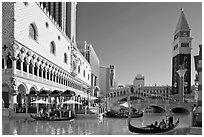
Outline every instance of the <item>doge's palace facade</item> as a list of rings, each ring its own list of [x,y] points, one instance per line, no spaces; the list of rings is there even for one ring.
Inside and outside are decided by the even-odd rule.
[[[74,32],[76,27],[76,20],[73,20],[70,29],[70,36],[68,37],[64,28],[60,25],[58,23],[45,7],[41,3],[27,2],[3,2],[2,5],[2,96],[5,108],[13,108],[15,104],[21,104],[26,103],[26,105],[30,104],[30,100],[28,94],[32,92],[39,92],[43,90],[51,92],[55,90],[61,91],[70,90],[75,92],[77,94],[72,98],[77,101],[84,100],[87,96],[87,91],[91,84],[91,66],[77,48],[74,40],[75,36]],[[70,3],[71,13],[66,15],[62,14],[63,18],[73,19],[76,15],[76,3]],[[65,10],[67,4],[61,3],[63,8]],[[70,14],[72,16],[67,18]]]

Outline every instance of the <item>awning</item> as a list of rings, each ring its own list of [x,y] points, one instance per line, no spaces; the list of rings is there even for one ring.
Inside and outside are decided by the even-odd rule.
[[[92,97],[91,95],[90,100],[94,100],[99,99],[97,98],[93,96]]]
[[[69,100],[61,103],[64,104],[83,104],[78,102],[77,102],[73,100]]]
[[[40,100],[36,100],[36,101],[30,103],[41,104],[50,104],[50,103],[41,99]]]

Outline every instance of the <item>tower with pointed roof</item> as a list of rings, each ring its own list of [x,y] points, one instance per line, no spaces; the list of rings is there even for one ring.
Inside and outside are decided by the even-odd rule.
[[[179,20],[174,33],[174,40],[172,43],[172,94],[178,94],[179,92],[179,88],[178,86],[180,85],[179,80],[179,76],[177,72],[177,71],[182,64],[187,70],[184,77],[184,92],[185,94],[189,94],[190,93],[191,85],[191,43],[192,39],[190,36],[190,28],[186,19],[183,9],[181,9],[180,14]]]

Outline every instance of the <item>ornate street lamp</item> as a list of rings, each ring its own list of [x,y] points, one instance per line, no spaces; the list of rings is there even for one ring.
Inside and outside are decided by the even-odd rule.
[[[187,69],[185,69],[184,65],[181,65],[179,70],[176,72],[178,73],[180,78],[179,81],[179,100],[180,102],[184,102],[184,79],[185,71],[186,73]]]

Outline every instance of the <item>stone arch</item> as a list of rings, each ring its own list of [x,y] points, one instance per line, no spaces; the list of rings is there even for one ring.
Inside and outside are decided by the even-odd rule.
[[[6,59],[6,64],[7,68],[12,68],[12,57],[10,52],[9,51]]]
[[[164,113],[165,111],[165,109],[159,106],[154,105],[150,105],[150,108],[151,106],[154,110],[154,113]]]
[[[173,109],[172,107],[172,112],[175,113],[189,113],[189,110],[185,108],[181,107],[174,107]]]
[[[24,103],[25,105],[25,99],[27,91],[27,88],[25,84],[23,83],[21,83],[18,87],[17,101],[18,107],[21,108]]]
[[[3,102],[2,107],[7,108],[9,108],[9,93],[10,89],[8,85],[9,84],[3,84],[2,87],[2,104]]]

